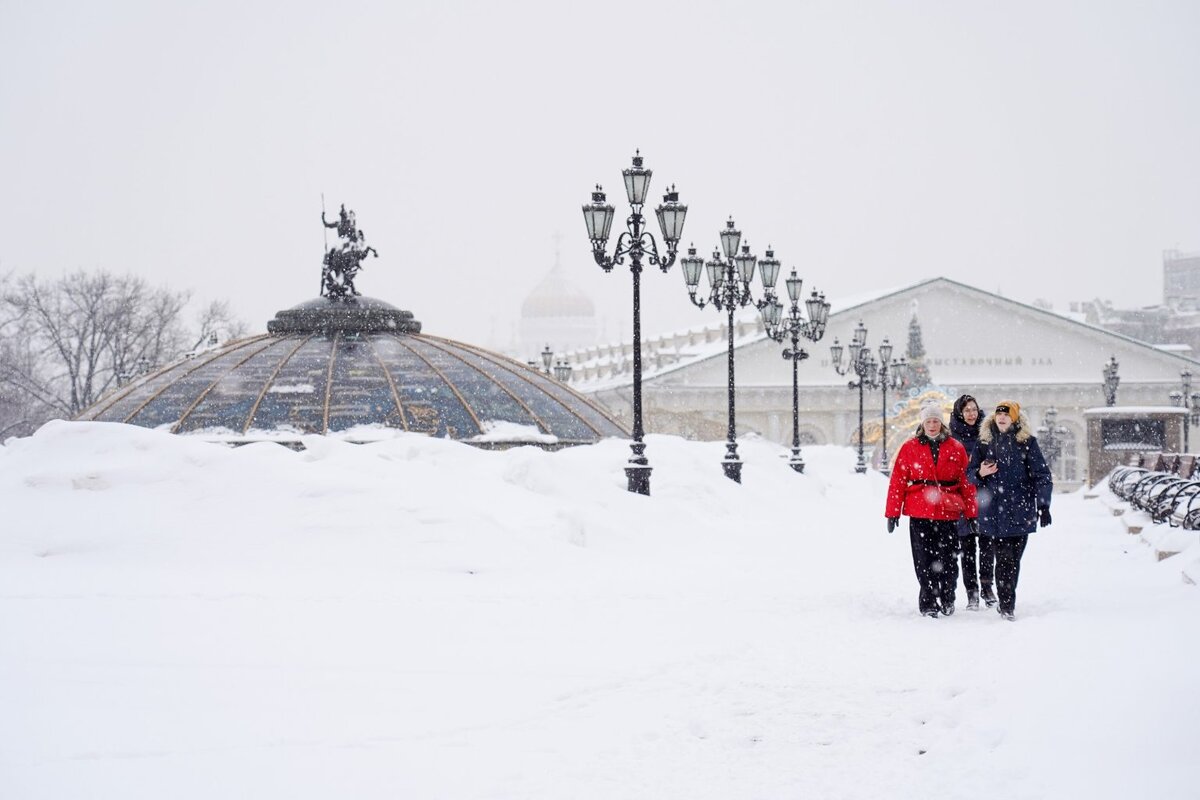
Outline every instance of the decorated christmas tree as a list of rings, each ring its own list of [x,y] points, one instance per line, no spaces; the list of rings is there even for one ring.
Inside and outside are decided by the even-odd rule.
[[[925,362],[925,351],[922,339],[922,333],[917,311],[917,301],[913,299],[906,356],[909,366],[909,387],[921,390],[931,385],[932,381],[928,367]]]
[[[909,366],[908,379],[904,388],[895,393],[895,401],[889,402],[886,450],[888,462],[892,461],[901,443],[914,433],[919,421],[920,408],[926,403],[935,402],[941,404],[948,415],[953,400],[933,385],[929,369],[925,362],[925,351],[917,309],[917,301],[913,300],[907,347],[905,357]],[[863,435],[864,444],[874,447],[872,460],[876,468],[882,467],[884,449],[881,445],[884,432],[881,418],[864,426]]]

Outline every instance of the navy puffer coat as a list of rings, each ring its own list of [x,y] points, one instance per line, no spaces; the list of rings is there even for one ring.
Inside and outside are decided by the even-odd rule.
[[[972,456],[978,443],[982,419],[982,413],[977,417],[974,425],[968,425],[962,417],[962,409],[968,401],[974,402],[974,398],[969,395],[962,395],[955,403],[951,412],[949,427],[951,436],[962,444],[967,453],[968,459]],[[957,531],[959,536],[968,536],[972,534],[971,523],[964,517],[958,521]]]
[[[978,516],[980,534],[995,537],[1015,536],[1034,532],[1038,526],[1038,509],[1050,507],[1053,479],[1036,439],[1031,433],[1027,417],[1023,413],[1007,432],[1000,432],[991,415],[982,424],[978,443],[968,465],[968,479],[977,486]],[[980,464],[987,459],[995,460],[999,468],[997,472],[982,478],[978,472]]]

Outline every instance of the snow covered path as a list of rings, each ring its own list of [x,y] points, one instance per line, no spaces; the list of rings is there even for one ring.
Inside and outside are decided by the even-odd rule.
[[[232,450],[124,426],[60,423],[0,449],[0,796],[7,798],[665,798],[1090,797],[1194,798],[1200,794],[1200,592],[1180,579],[1179,556],[1160,563],[1098,504],[1079,495],[1055,496],[1054,526],[1033,535],[1023,563],[1016,624],[987,610],[934,620],[918,617],[906,528],[888,536],[882,520],[884,477],[854,475],[848,449],[808,448],[805,476],[788,471],[777,446],[747,440],[744,485],[721,477],[721,445],[650,436],[654,498],[631,497],[623,489],[627,447],[619,441],[552,454],[526,448],[496,454],[411,435],[360,447],[315,438],[304,454],[265,444]]]

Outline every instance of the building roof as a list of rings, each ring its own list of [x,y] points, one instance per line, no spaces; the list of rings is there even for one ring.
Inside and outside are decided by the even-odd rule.
[[[225,440],[279,439],[307,434],[338,434],[351,438],[374,438],[381,429],[412,431],[487,445],[521,442],[555,445],[589,443],[605,437],[625,437],[629,434],[597,404],[536,369],[475,346],[424,334],[411,313],[368,297],[342,299],[322,297],[280,312],[268,326],[268,334],[235,341],[178,361],[111,393],[80,415],[78,419],[120,422]]]
[[[1180,367],[1198,363],[1183,355],[1047,310],[943,277],[938,277],[920,281],[902,288],[859,294],[843,299],[831,298],[830,326],[856,318],[871,307],[940,285],[1001,308],[1009,313],[1014,320],[1032,315],[1058,328],[1108,340],[1124,349],[1131,348],[1157,357],[1177,360]],[[725,330],[723,324],[702,329],[649,338],[644,341],[643,381],[659,380],[725,357],[727,342],[724,335],[712,336],[707,334]],[[590,351],[571,354],[572,362],[591,378],[575,384],[577,388],[590,392],[605,390],[632,383],[632,374],[627,370],[605,370],[604,351],[618,352],[626,345],[600,348],[599,358]],[[735,351],[754,346],[768,339],[760,323],[748,314],[741,317],[735,333]],[[904,339],[893,342],[898,356],[904,349]],[[842,380],[829,371],[828,382],[834,384]],[[932,309],[923,309],[922,316],[937,313]],[[702,344],[689,346],[688,341],[698,339]],[[812,350],[811,342],[804,345]]]

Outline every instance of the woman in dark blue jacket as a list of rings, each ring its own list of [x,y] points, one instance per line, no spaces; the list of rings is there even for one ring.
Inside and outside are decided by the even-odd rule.
[[[991,537],[979,538],[977,522],[963,517],[957,523],[958,545],[963,585],[967,593],[967,609],[979,610],[981,583],[983,600],[989,608],[996,604],[996,597],[993,589],[995,556]],[[949,427],[951,435],[963,445],[969,457],[973,454],[978,442],[982,420],[982,416],[976,399],[967,393],[957,399],[953,405]]]
[[[978,488],[978,521],[981,535],[992,539],[996,559],[995,574],[1000,614],[1009,620],[1014,620],[1016,593],[1021,559],[1030,533],[1051,524],[1050,506],[1053,483],[1052,476],[1026,418],[1015,401],[1002,401],[982,425],[978,442],[968,467],[968,477]]]

